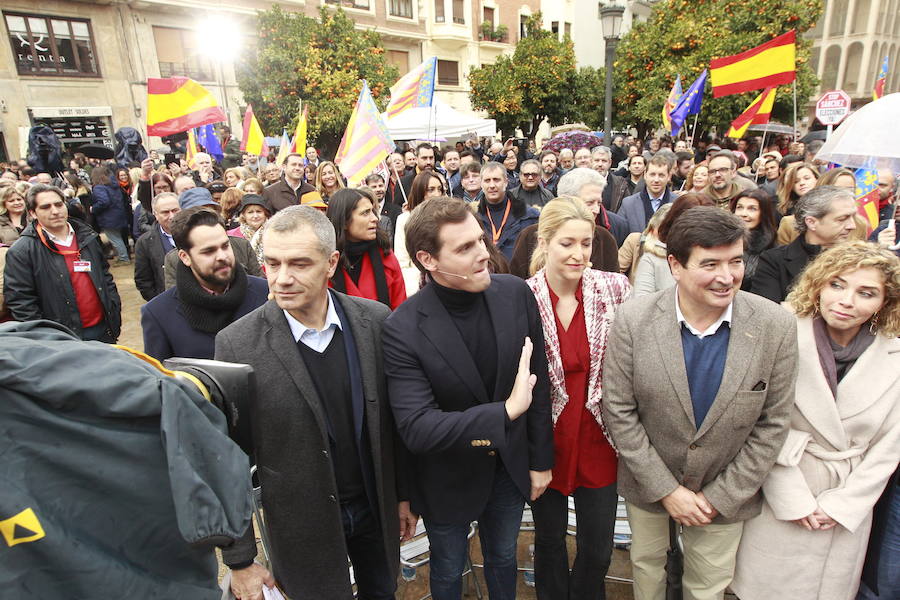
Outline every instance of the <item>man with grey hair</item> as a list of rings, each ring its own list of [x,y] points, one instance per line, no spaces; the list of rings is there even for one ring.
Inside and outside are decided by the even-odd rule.
[[[570,170],[574,167],[574,154],[572,150],[568,148],[563,148],[559,153],[559,166],[564,172]]]
[[[554,194],[540,185],[542,170],[541,165],[536,159],[530,159],[525,161],[521,164],[519,173],[520,177],[520,185],[513,188],[509,192],[511,196],[523,202],[527,205],[540,209],[548,202],[554,198]]]
[[[174,187],[174,193],[179,196],[184,192],[188,190],[197,187],[196,183],[192,177],[187,175],[179,175],[175,180],[173,185]]]
[[[606,184],[603,195],[603,204],[606,209],[616,213],[622,200],[627,194],[627,189],[624,178],[608,171],[612,164],[612,154],[610,149],[605,146],[596,146],[591,152],[591,167],[604,179]]]
[[[397,439],[387,396],[381,351],[382,324],[391,311],[380,303],[327,289],[339,261],[333,225],[320,211],[308,206],[290,206],[279,211],[268,221],[262,242],[271,300],[219,333],[216,339],[215,359],[253,366],[258,388],[248,416],[253,426],[253,449],[260,478],[270,544],[271,572],[253,560],[257,552],[253,528],[223,552],[223,560],[232,570],[231,590],[239,600],[263,600],[262,586],[279,585],[291,598],[350,598],[352,593],[346,558],[350,557],[360,598],[393,599],[396,588],[400,536],[407,540],[414,533],[418,517],[410,513],[406,493],[405,449]]]
[[[212,157],[208,154],[204,152],[199,152],[194,157],[194,163],[197,169],[190,172],[197,186],[204,186],[212,182],[213,180],[221,178],[221,173],[214,168]]]
[[[602,177],[595,169],[577,168],[565,174],[560,180],[558,188],[558,195],[576,196],[582,199],[595,216],[597,225],[608,230],[615,239],[617,246],[621,246],[630,231],[626,219],[620,215],[606,209],[602,204],[602,200],[608,186],[608,178],[605,182]]]
[[[794,225],[800,235],[791,244],[770,249],[761,254],[750,292],[780,303],[785,299],[795,280],[803,270],[822,250],[846,241],[856,227],[855,218],[857,208],[853,194],[849,190],[832,186],[824,186],[812,189],[798,201],[794,214],[795,220]]]
[[[152,198],[151,209],[156,221],[147,232],[140,237],[135,244],[135,258],[134,281],[144,300],[148,301],[165,291],[164,263],[166,254],[176,247],[170,229],[172,218],[181,210],[177,194],[170,192],[163,192]]]

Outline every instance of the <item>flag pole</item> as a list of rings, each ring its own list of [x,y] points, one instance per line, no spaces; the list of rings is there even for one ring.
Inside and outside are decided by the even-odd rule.
[[[797,97],[796,80],[796,76],[792,84],[793,89],[793,119],[794,137],[795,142],[799,134],[797,126]]]
[[[404,201],[404,206],[408,200],[404,189],[403,189],[401,180],[398,172],[395,166],[392,165],[391,168],[394,173],[401,191]]]
[[[693,151],[693,149],[694,135],[695,137],[696,130],[699,114],[699,112],[695,114],[695,119],[691,135],[689,146]]]

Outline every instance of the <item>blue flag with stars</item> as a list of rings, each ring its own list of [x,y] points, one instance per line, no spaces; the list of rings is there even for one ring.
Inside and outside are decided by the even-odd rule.
[[[672,128],[672,137],[677,136],[687,117],[700,112],[707,78],[707,68],[702,73],[681,97],[670,113],[671,124]]]
[[[215,133],[213,124],[208,124],[197,128],[197,142],[204,148],[206,152],[221,162],[224,158],[224,154],[220,142]]]

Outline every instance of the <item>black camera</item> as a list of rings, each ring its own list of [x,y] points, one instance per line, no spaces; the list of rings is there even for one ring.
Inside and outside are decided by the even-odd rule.
[[[211,403],[226,415],[229,436],[247,454],[253,459],[252,426],[250,415],[250,405],[255,399],[255,373],[250,365],[203,359],[174,357],[164,361],[165,367],[177,373],[187,373],[202,384]]]

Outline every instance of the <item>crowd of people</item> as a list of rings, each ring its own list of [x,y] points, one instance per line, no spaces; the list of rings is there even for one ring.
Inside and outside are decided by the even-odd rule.
[[[222,550],[236,598],[254,600],[276,582],[291,598],[349,598],[348,555],[360,598],[394,598],[400,543],[414,536],[421,517],[430,543],[430,592],[438,600],[460,599],[472,522],[476,522],[490,598],[515,598],[517,541],[526,502],[534,518],[534,574],[538,599],[604,599],[619,495],[627,501],[635,598],[665,598],[667,550],[677,535],[683,540],[685,599],[720,599],[729,587],[742,599],[865,600],[900,596],[897,543],[900,538],[900,272],[896,174],[878,171],[880,223],[871,233],[857,212],[854,172],[815,160],[820,142],[698,139],[693,148],[683,140],[616,135],[608,146],[541,151],[533,145],[468,138],[451,146],[403,145],[358,187],[313,148],[278,162],[245,155],[221,165],[206,153],[166,163],[155,150],[140,164],[118,165],[75,154],[62,174],[36,173],[23,161],[0,165],[0,320],[56,320],[84,340],[114,343],[120,335],[123,307],[110,264],[134,264],[134,283],[146,303],[140,309],[145,353],[161,361],[176,356],[251,364],[259,384],[251,411],[254,453],[269,533],[271,571],[257,562],[254,528]],[[569,496],[577,517],[576,554],[570,562],[566,544]]]

